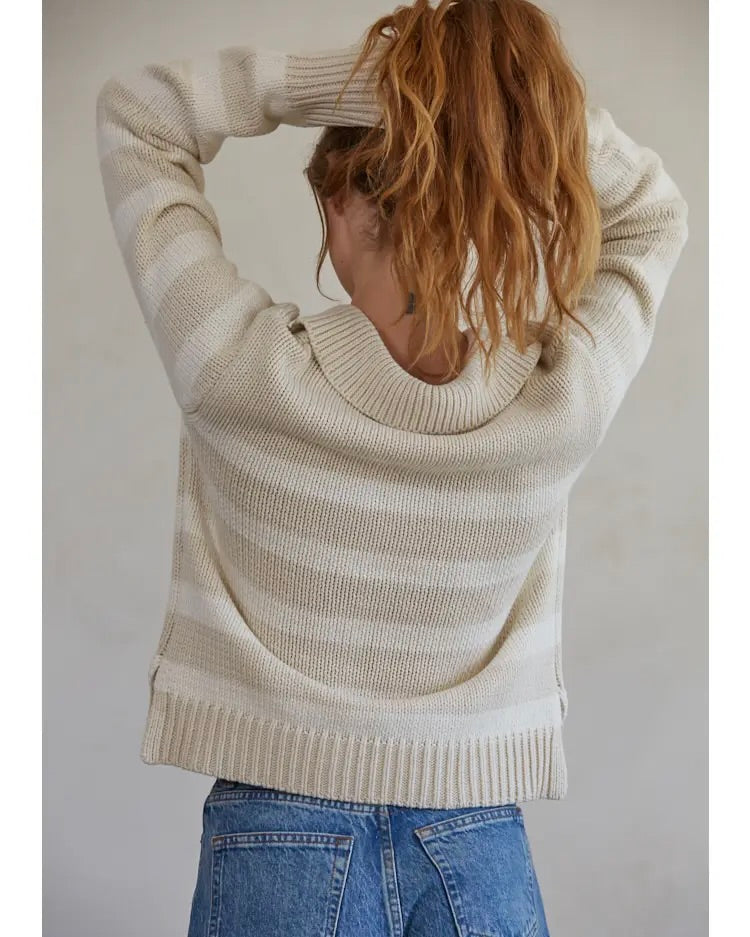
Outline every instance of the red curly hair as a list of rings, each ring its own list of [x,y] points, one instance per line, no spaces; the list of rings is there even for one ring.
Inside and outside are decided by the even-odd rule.
[[[319,198],[354,189],[371,199],[377,210],[377,228],[372,234],[375,245],[393,247],[394,273],[405,294],[412,291],[423,341],[414,361],[442,346],[454,374],[459,369],[458,316],[462,313],[489,366],[502,339],[502,315],[509,335],[522,354],[554,315],[560,328],[568,317],[585,327],[573,313],[578,297],[593,274],[600,253],[601,223],[596,194],[586,169],[587,139],[585,84],[562,45],[558,21],[528,0],[442,0],[433,8],[427,0],[418,0],[376,20],[365,34],[360,55],[346,84],[368,59],[382,119],[376,127],[325,127],[304,171],[314,193],[323,228],[323,242],[318,256],[316,283],[328,249],[328,231]],[[537,314],[540,259],[548,292],[542,319]],[[485,322],[490,346],[484,346],[478,328]],[[477,258],[470,268],[472,247]]]

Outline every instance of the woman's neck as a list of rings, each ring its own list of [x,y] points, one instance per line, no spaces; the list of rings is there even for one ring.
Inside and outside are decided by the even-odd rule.
[[[416,377],[429,383],[442,383],[455,377],[456,373],[450,373],[450,362],[447,354],[442,347],[421,356],[412,365],[412,358],[422,342],[424,335],[415,331],[413,315],[407,314],[398,319],[408,306],[408,295],[402,292],[392,276],[388,276],[381,271],[380,275],[375,275],[359,280],[351,295],[350,302],[364,313],[376,328],[391,355],[404,370]],[[469,332],[462,332],[456,328],[459,346],[460,366],[458,370],[462,369],[473,342],[473,335]]]

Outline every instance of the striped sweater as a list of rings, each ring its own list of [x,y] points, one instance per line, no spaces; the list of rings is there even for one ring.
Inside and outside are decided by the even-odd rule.
[[[603,108],[588,107],[589,170],[600,200],[604,239],[597,273],[576,310],[596,339],[577,327],[540,336],[523,355],[505,340],[489,379],[475,354],[455,381],[427,385],[398,366],[365,312],[348,303],[307,315],[293,302],[278,301],[225,257],[217,215],[205,196],[202,165],[213,160],[225,138],[267,134],[280,125],[372,124],[380,120],[371,89],[362,72],[336,102],[359,47],[293,54],[238,45],[191,59],[148,65],[106,80],[96,99],[96,136],[106,203],[135,295],[178,405],[181,427],[171,586],[162,632],[148,672],[149,704],[140,757],[146,761],[303,794],[371,803],[445,808],[562,798],[568,789],[561,731],[568,706],[561,665],[561,622],[568,496],[600,442],[649,348],[663,294],[687,237],[687,204],[656,153],[633,142]]]

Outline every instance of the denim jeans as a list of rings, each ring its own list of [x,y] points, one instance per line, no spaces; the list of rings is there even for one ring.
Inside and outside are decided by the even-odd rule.
[[[517,804],[440,810],[324,799],[217,778],[204,803],[200,857],[187,937],[550,937],[521,808]]]

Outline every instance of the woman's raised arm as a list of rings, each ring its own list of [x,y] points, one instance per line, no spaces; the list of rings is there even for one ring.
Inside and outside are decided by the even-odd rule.
[[[601,439],[605,434],[631,383],[642,365],[654,335],[657,314],[668,283],[688,236],[688,205],[674,181],[666,171],[659,155],[649,148],[639,145],[616,125],[609,111],[598,107],[588,107],[587,112],[589,131],[588,171],[597,193],[602,222],[601,254],[593,280],[583,292],[574,313],[593,333],[595,344],[576,323],[570,322],[571,332],[585,344],[595,372],[602,409]]]
[[[180,407],[187,413],[195,412],[241,346],[255,315],[275,302],[258,282],[240,276],[234,263],[224,255],[218,218],[204,194],[203,164],[212,161],[226,137],[253,137],[271,132],[282,122],[302,126],[321,126],[328,122],[359,124],[375,120],[374,104],[360,74],[350,83],[337,109],[334,103],[359,49],[357,44],[342,49],[296,54],[233,45],[195,58],[148,65],[105,81],[96,99],[96,137],[105,195],[114,230],[135,294]]]

